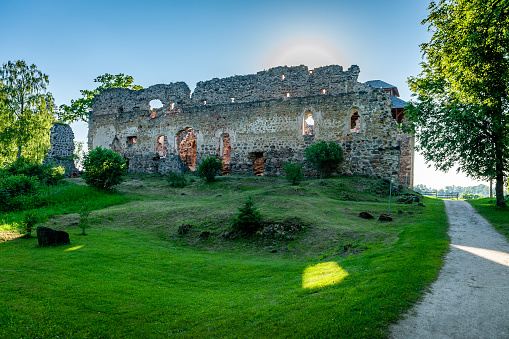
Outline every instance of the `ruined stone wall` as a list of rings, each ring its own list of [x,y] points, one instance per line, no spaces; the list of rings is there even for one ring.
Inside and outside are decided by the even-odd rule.
[[[74,151],[74,134],[71,127],[69,125],[61,123],[54,123],[51,129],[50,140],[51,149],[46,156],[45,163],[53,162],[64,167],[66,170],[66,175],[69,176],[78,171],[75,166],[73,157]]]
[[[320,94],[338,94],[356,91],[367,86],[357,82],[358,75],[360,71],[358,66],[353,66],[347,71],[343,71],[343,67],[335,65],[317,68],[310,71],[307,66],[302,65],[295,67],[282,66],[273,68],[250,75],[229,77],[222,79],[214,79],[198,83],[192,97],[194,104],[222,104],[234,102],[240,103],[283,98],[288,97],[299,97],[312,96]]]
[[[399,134],[397,138],[400,144],[400,150],[401,154],[400,159],[399,173],[398,182],[401,184],[413,189],[414,181],[413,183],[414,173],[414,147],[415,139],[413,135],[409,134]]]
[[[306,66],[294,67],[278,67],[252,75],[233,77],[200,82],[192,95],[186,83],[153,86],[139,91],[119,89],[105,91],[94,99],[94,110],[89,119],[89,148],[101,146],[116,150],[128,160],[130,172],[157,173],[179,172],[189,169],[193,170],[208,156],[214,155],[223,159],[223,172],[265,175],[282,175],[284,163],[291,161],[303,163],[307,175],[316,175],[316,171],[305,162],[305,149],[318,140],[335,141],[341,144],[344,151],[344,160],[339,172],[348,175],[364,175],[402,180],[402,166],[400,162],[400,142],[407,146],[406,139],[398,138],[397,122],[392,118],[389,94],[382,89],[371,87],[357,82],[359,67],[353,66],[346,72],[339,66],[328,66],[309,71]],[[164,104],[162,109],[150,110],[148,102],[157,98]],[[413,148],[406,147],[403,156],[413,155]],[[310,115],[313,121],[311,126],[305,121]]]

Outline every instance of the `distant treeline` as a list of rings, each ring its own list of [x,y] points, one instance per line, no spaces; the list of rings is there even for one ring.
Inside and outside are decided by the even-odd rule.
[[[436,192],[440,195],[454,193],[459,193],[459,197],[463,199],[474,199],[488,197],[490,196],[489,191],[489,186],[482,184],[475,186],[462,187],[464,186],[447,186],[441,189],[436,189],[428,187],[422,184],[418,184],[413,187],[416,192]],[[493,186],[493,197],[494,195],[494,188]]]

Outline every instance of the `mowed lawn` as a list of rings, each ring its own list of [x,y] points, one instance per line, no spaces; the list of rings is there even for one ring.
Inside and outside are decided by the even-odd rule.
[[[291,186],[281,178],[222,177],[217,183],[207,185],[198,180],[182,190],[167,187],[162,177],[132,177],[118,189],[121,195],[133,197],[130,202],[94,211],[86,236],[79,236],[76,214],[64,214],[51,218],[43,224],[70,232],[71,245],[39,249],[36,239],[17,238],[0,243],[0,338],[161,338],[177,336],[183,338],[374,338],[387,336],[387,325],[392,322],[418,298],[428,284],[435,279],[448,246],[447,221],[442,201],[426,198],[424,206],[392,204],[393,222],[361,219],[357,214],[364,210],[375,215],[388,212],[388,197],[380,197],[380,181],[363,178],[338,178],[323,180],[307,180],[297,187]],[[294,240],[228,238],[223,236],[229,221],[248,196],[252,197],[264,217],[273,220],[283,217],[298,217],[308,225]],[[179,236],[176,229],[183,223],[193,224],[191,233]],[[200,237],[203,231],[211,232],[209,237]]]

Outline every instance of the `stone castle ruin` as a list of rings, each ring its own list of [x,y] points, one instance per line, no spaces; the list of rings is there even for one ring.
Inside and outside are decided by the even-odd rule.
[[[74,140],[74,134],[71,127],[64,123],[54,123],[50,131],[50,143],[51,147],[45,159],[44,163],[54,163],[63,167],[64,167],[67,176],[77,175],[78,171],[75,166],[73,154],[75,149]]]
[[[360,68],[354,65],[345,72],[341,66],[333,65],[310,70],[304,65],[294,67],[278,67],[252,74],[198,82],[193,94],[185,82],[155,85],[142,90],[110,89],[95,97],[89,119],[88,149],[100,146],[113,149],[127,159],[130,173],[160,173],[194,171],[203,159],[212,155],[219,157],[223,164],[222,174],[282,175],[284,163],[291,161],[303,163],[307,176],[317,174],[305,161],[305,149],[318,140],[334,141],[340,144],[344,152],[344,160],[339,169],[340,173],[347,175],[364,175],[395,180],[409,187],[413,186],[413,137],[399,133],[398,126],[404,117],[404,102],[400,98],[396,87],[381,81],[357,82]]]

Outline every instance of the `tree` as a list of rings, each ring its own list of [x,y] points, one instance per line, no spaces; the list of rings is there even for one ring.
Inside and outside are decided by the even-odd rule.
[[[64,104],[59,107],[60,108],[59,117],[64,121],[70,123],[76,121],[82,120],[86,122],[88,121],[88,115],[92,108],[92,99],[106,89],[117,88],[123,88],[137,90],[144,88],[142,86],[133,84],[134,80],[132,76],[121,74],[113,75],[106,73],[95,78],[94,82],[102,84],[94,90],[80,90],[83,97],[76,100],[71,100],[70,106]]]
[[[421,63],[422,71],[419,75],[408,79],[409,86],[417,95],[418,101],[407,106],[408,130],[415,133],[425,160],[435,162],[437,169],[445,171],[458,163],[460,171],[475,179],[496,179],[497,206],[505,206],[503,192],[504,179],[507,175],[507,164],[509,157],[509,0],[442,0],[437,4],[433,1],[428,8],[430,14],[423,22],[433,34],[429,43],[420,44],[425,60]]]
[[[320,173],[320,177],[327,177],[334,171],[335,171],[343,159],[343,153],[341,147],[336,142],[332,141],[328,144],[323,140],[319,142],[312,145],[306,149],[306,157],[307,161],[311,163]]]
[[[51,93],[46,93],[46,89],[49,82],[47,74],[42,73],[33,63],[30,67],[22,59],[15,62],[10,61],[3,65],[0,71],[0,157],[3,162],[18,159],[22,156],[33,161],[42,161],[49,146],[50,129],[55,119],[53,114],[54,106],[54,100]]]
[[[83,179],[88,185],[103,190],[110,190],[115,186],[121,183],[127,173],[127,168],[125,160],[117,153],[107,148],[97,147],[86,155],[83,164],[84,170]]]

